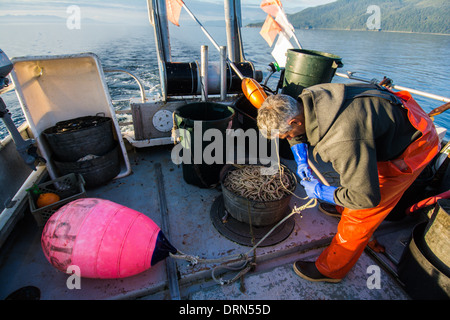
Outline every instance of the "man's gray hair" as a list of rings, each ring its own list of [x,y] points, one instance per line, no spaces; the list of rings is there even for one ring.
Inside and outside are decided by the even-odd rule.
[[[273,95],[268,96],[259,109],[258,108],[257,123],[258,127],[263,135],[268,139],[272,139],[276,137],[276,132],[270,133],[277,130],[279,134],[284,134],[293,128],[288,124],[289,120],[296,116],[301,112],[297,100],[288,95],[280,94]]]

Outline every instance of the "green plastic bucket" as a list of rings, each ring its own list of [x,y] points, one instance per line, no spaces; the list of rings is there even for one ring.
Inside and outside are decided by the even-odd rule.
[[[184,105],[178,108],[174,113],[175,126],[179,129],[184,129],[186,132],[181,131],[180,137],[183,148],[183,153],[191,150],[191,159],[190,163],[182,162],[183,178],[188,184],[195,185],[202,188],[209,188],[218,184],[220,180],[220,172],[225,162],[226,156],[225,137],[226,129],[231,127],[234,111],[232,108],[222,104],[207,102],[198,102]],[[223,158],[213,163],[206,163],[203,152],[213,141],[204,141],[203,136],[208,129],[219,129],[223,139],[222,150]],[[200,163],[195,163],[195,153],[199,159],[198,151],[202,153]],[[199,142],[194,138],[199,136],[202,137],[201,142],[201,148],[195,145]],[[201,134],[193,129],[200,128],[194,124],[201,125]],[[190,136],[190,142],[187,137]]]
[[[340,57],[332,54],[313,50],[295,49],[289,49],[287,55],[282,93],[297,98],[301,93],[304,88],[323,83],[330,83],[335,74],[336,69],[342,67],[343,64]]]

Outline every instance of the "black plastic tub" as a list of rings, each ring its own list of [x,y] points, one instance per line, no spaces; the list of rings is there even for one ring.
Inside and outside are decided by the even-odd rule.
[[[284,173],[289,177],[292,186],[291,193],[278,200],[264,201],[257,201],[243,197],[234,193],[222,184],[222,189],[224,205],[225,208],[230,215],[237,220],[256,227],[262,227],[274,225],[283,219],[286,215],[290,213],[290,206],[289,206],[292,195],[295,192],[297,181],[295,174],[288,168],[283,165]],[[222,178],[222,183],[226,178],[228,173],[233,170],[238,169],[232,165],[226,165],[223,169],[221,174]]]
[[[208,102],[198,102],[184,105],[178,108],[174,113],[174,117],[177,128],[185,130],[189,133],[190,138],[184,137],[187,141],[182,142],[185,152],[191,153],[191,163],[183,163],[182,167],[184,180],[188,183],[203,188],[209,188],[213,187],[219,183],[219,179],[220,171],[224,165],[226,148],[223,146],[223,158],[219,163],[207,164],[202,157],[201,163],[195,163],[195,157],[193,153],[197,150],[195,144],[196,133],[194,132],[195,124],[196,123],[201,125],[201,138],[208,129],[218,129],[225,138],[225,133],[227,128],[231,127],[231,122],[234,115],[234,109],[223,104]],[[198,141],[201,145],[198,150],[203,152],[210,142],[208,141]]]
[[[88,157],[84,160],[69,162],[63,162],[54,160],[54,164],[62,176],[70,173],[78,173],[82,175],[86,184],[86,188],[91,188],[105,184],[117,176],[120,172],[119,145],[117,144],[114,148],[102,156]]]
[[[282,93],[289,95],[296,99],[302,92],[304,88],[323,83],[330,83],[335,74],[337,68],[343,67],[343,65],[341,57],[329,53],[312,50],[296,49],[289,49],[287,52],[287,56]]]
[[[428,222],[417,224],[413,231],[412,238],[409,245],[405,250],[400,260],[398,267],[398,272],[400,280],[405,284],[405,290],[413,299],[428,300],[446,300],[450,298],[450,279],[435,265],[430,261],[429,254],[424,239],[424,232]]]
[[[115,141],[113,135],[112,122],[111,118],[100,116],[86,116],[58,122],[55,126],[45,129],[43,133],[52,152],[53,157],[58,161],[67,162],[75,161],[89,154],[101,156],[108,152],[114,147]]]
[[[428,256],[430,261],[449,278],[450,276],[450,199],[439,199],[424,232],[424,244],[429,250]]]

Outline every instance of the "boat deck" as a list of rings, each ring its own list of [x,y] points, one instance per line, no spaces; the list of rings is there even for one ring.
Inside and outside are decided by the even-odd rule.
[[[395,278],[382,267],[379,288],[369,288],[368,280],[373,272],[369,267],[378,262],[365,252],[344,280],[337,284],[309,282],[298,277],[292,269],[292,263],[300,258],[314,260],[331,240],[336,231],[338,220],[322,213],[315,207],[303,211],[301,215],[295,214],[293,228],[285,239],[275,244],[256,248],[256,267],[241,279],[231,284],[219,285],[211,277],[211,271],[217,264],[199,264],[192,266],[186,261],[168,257],[143,273],[128,278],[108,280],[81,278],[81,289],[68,289],[66,282],[69,276],[52,267],[43,254],[40,243],[40,231],[29,211],[3,247],[0,257],[0,299],[4,299],[15,290],[27,286],[34,286],[40,289],[40,299],[171,299],[166,265],[171,260],[175,262],[181,299],[203,300],[222,299],[258,299],[262,300],[289,299],[362,299],[401,300],[409,298]],[[212,223],[210,211],[221,195],[220,188],[202,189],[188,184],[183,180],[182,167],[172,163],[170,156],[170,145],[130,150],[129,157],[133,173],[126,177],[115,180],[99,188],[87,190],[87,196],[108,199],[148,215],[159,227],[163,224],[159,196],[161,190],[157,182],[157,169],[160,165],[166,199],[169,225],[167,233],[169,241],[180,251],[207,259],[216,259],[247,252],[251,247],[238,244],[221,234]],[[394,260],[398,259],[403,248],[401,244],[409,238],[408,227],[404,233],[398,233],[398,223],[384,222],[379,230],[379,241],[386,246]],[[295,168],[295,161],[282,159],[283,163],[291,169]],[[291,199],[291,206],[304,204],[307,200]],[[235,275],[236,270],[222,275],[226,280]],[[299,186],[295,193],[301,197],[305,196],[303,189]]]

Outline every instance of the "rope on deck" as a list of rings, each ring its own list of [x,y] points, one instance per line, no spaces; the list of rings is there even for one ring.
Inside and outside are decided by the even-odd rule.
[[[317,199],[311,199],[305,204],[299,207],[295,206],[291,213],[285,217],[269,230],[267,234],[262,238],[249,250],[246,253],[230,255],[225,257],[214,259],[207,259],[199,258],[199,256],[191,255],[184,253],[178,250],[176,254],[170,254],[171,258],[188,261],[193,266],[200,263],[204,264],[221,263],[212,269],[212,277],[214,281],[221,285],[229,284],[234,282],[252,269],[255,265],[249,255],[277,228],[294,214],[301,214],[302,211],[316,206],[317,204]],[[219,269],[223,269],[235,271],[239,271],[233,278],[226,280],[222,278],[217,278],[215,274]],[[235,266],[238,262],[242,262],[242,265]]]

